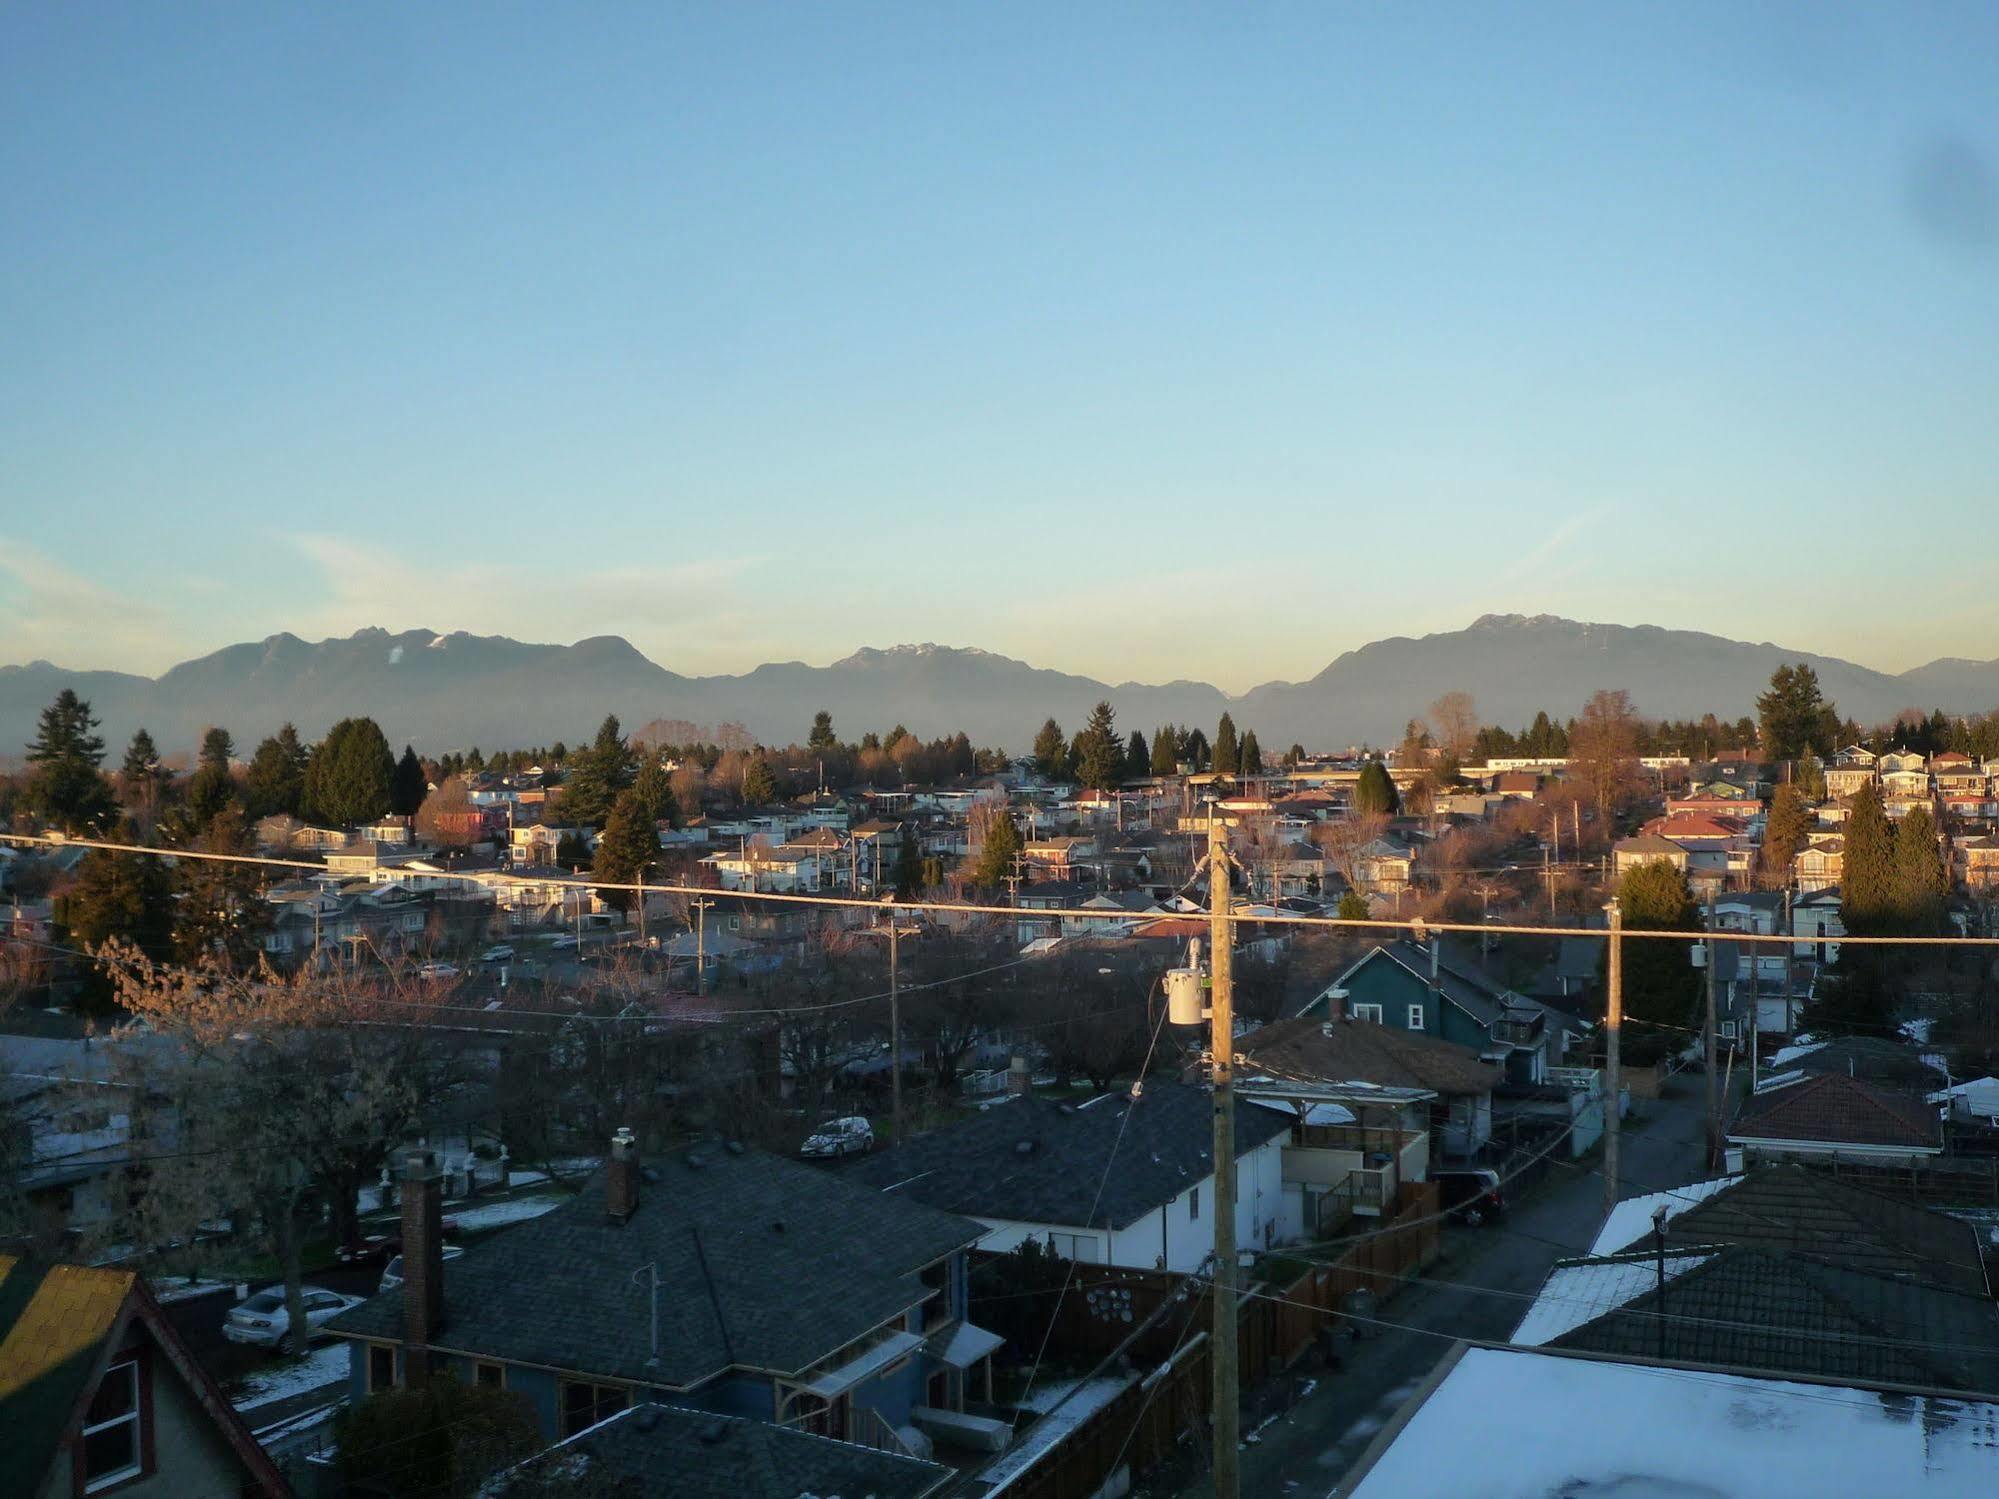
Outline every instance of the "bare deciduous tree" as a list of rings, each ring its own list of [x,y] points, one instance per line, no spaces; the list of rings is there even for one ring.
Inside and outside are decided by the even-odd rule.
[[[1470,753],[1477,737],[1479,724],[1475,701],[1470,693],[1455,689],[1442,695],[1430,706],[1429,717],[1436,742],[1452,760],[1461,764]]]
[[[1627,691],[1619,690],[1598,690],[1588,699],[1570,738],[1569,767],[1589,791],[1594,806],[1605,820],[1614,817],[1640,785],[1640,767],[1638,759],[1638,718]]]

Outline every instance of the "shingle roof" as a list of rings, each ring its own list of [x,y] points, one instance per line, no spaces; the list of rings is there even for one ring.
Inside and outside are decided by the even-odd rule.
[[[1470,1048],[1386,1025],[1342,1019],[1327,1023],[1307,1017],[1274,1021],[1245,1036],[1239,1044],[1246,1057],[1246,1071],[1265,1069],[1284,1077],[1327,1082],[1365,1082],[1387,1087],[1425,1088],[1446,1095],[1488,1094],[1503,1078],[1501,1070],[1484,1062]]]
[[[1941,1127],[1936,1112],[1919,1097],[1881,1088],[1842,1073],[1824,1074],[1753,1094],[1742,1102],[1729,1128],[1729,1137],[1882,1147],[1939,1149],[1941,1145]]]
[[[1856,1270],[1754,1246],[1674,1251],[1662,1305],[1649,1253],[1558,1265],[1546,1291],[1555,1290],[1565,1268],[1624,1266],[1637,1273],[1638,1292],[1576,1319],[1579,1324],[1548,1339],[1547,1346],[1621,1355],[1659,1356],[1663,1321],[1664,1358],[1767,1372],[1882,1381],[1999,1394],[1999,1308],[1988,1298],[1945,1291],[1903,1277]]]
[[[1731,1185],[1676,1213],[1668,1223],[1668,1244],[1734,1243],[1794,1251],[1830,1263],[1881,1274],[1914,1274],[1924,1283],[1973,1295],[1987,1294],[1976,1231],[1964,1222],[1897,1201],[1797,1163],[1758,1167]]]
[[[1066,1225],[1123,1228],[1212,1174],[1212,1099],[1207,1089],[1148,1079],[1136,1104],[1126,1095],[1108,1095],[1076,1108],[1040,1098],[1018,1098],[864,1160],[846,1173],[897,1197],[983,1218]],[[1238,1100],[1235,1131],[1238,1156],[1288,1131],[1291,1120],[1276,1111]]]
[[[792,1373],[817,1362],[927,1297],[916,1272],[980,1237],[980,1226],[907,1200],[885,1202],[874,1192],[820,1170],[766,1154],[712,1143],[672,1153],[647,1172],[636,1213],[622,1226],[607,1221],[602,1173],[574,1200],[472,1248],[444,1268],[445,1325],[433,1341],[439,1348],[658,1385],[691,1387],[733,1366]],[[351,1336],[400,1339],[403,1293],[395,1288],[335,1318],[330,1330]],[[650,1370],[651,1334],[644,1270],[658,1269],[660,1366]]]
[[[951,1468],[746,1418],[721,1416],[649,1403],[633,1407],[529,1460],[490,1483],[481,1493],[515,1499],[583,1493],[637,1499],[672,1495],[687,1499],[802,1499],[809,1495],[871,1496],[875,1499],[923,1499],[954,1477]]]
[[[62,1264],[37,1265],[12,1257],[0,1257],[0,1492],[33,1493],[44,1478],[76,1404],[96,1368],[103,1343],[117,1322],[135,1281],[134,1273]]]

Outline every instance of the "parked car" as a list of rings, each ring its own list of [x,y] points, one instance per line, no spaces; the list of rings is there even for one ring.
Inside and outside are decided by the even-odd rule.
[[[861,1116],[850,1116],[825,1122],[819,1126],[800,1148],[800,1155],[809,1158],[833,1158],[865,1153],[872,1148],[874,1137],[869,1122]]]
[[[459,976],[460,970],[456,965],[442,961],[429,961],[418,966],[417,975],[424,979],[448,979]]]
[[[489,964],[505,962],[515,957],[515,950],[511,945],[500,944],[489,947],[480,954],[480,962]]]
[[[359,1238],[337,1247],[336,1258],[342,1264],[359,1264],[380,1262],[400,1250],[400,1238],[390,1234],[364,1234]]]
[[[556,937],[551,945],[553,950],[560,951],[575,949],[578,945],[578,938],[572,934],[564,934]]]
[[[397,1253],[387,1262],[377,1291],[386,1291],[401,1285],[403,1281],[404,1262],[401,1253]],[[460,1258],[464,1252],[462,1246],[446,1245],[442,1247],[442,1259],[447,1262]]]
[[[1441,1211],[1471,1226],[1477,1226],[1504,1213],[1507,1207],[1498,1173],[1491,1168],[1446,1168],[1430,1170],[1429,1179],[1439,1184]]]
[[[228,1314],[223,1327],[224,1338],[233,1343],[299,1352],[300,1341],[291,1335],[291,1319],[283,1286],[274,1286],[253,1294]],[[308,1284],[301,1289],[309,1337],[316,1336],[323,1323],[364,1298],[346,1295]]]

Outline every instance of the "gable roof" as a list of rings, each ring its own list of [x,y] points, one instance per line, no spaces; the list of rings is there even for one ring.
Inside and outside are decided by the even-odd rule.
[[[444,1268],[444,1323],[432,1343],[448,1351],[672,1387],[694,1387],[734,1366],[790,1374],[807,1368],[929,1297],[918,1271],[981,1237],[981,1226],[908,1200],[890,1202],[838,1176],[764,1153],[711,1142],[674,1152],[646,1170],[637,1211],[622,1225],[607,1220],[603,1172],[572,1201],[477,1245]],[[329,1330],[347,1336],[400,1341],[403,1327],[402,1289],[378,1294],[334,1319]],[[659,1298],[659,1364],[650,1367],[652,1332],[643,1273],[655,1265],[666,1294]]]
[[[289,1489],[238,1418],[186,1350],[135,1272],[60,1263],[42,1264],[0,1254],[0,1493],[38,1493],[130,1322],[139,1318],[170,1369],[188,1385],[197,1403],[217,1426],[259,1488],[268,1495],[288,1495]]]
[[[1941,1127],[1936,1112],[1919,1097],[1882,1088],[1841,1073],[1826,1073],[1752,1094],[1741,1103],[1728,1129],[1730,1139],[1756,1139],[1911,1149],[1941,1150]]]
[[[1999,1308],[1988,1298],[1943,1290],[1900,1276],[1853,1269],[1762,1247],[1734,1245],[1676,1250],[1668,1255],[1663,1293],[1651,1252],[1558,1264],[1513,1340],[1622,1356],[1655,1357],[1772,1373],[1880,1381],[1989,1393],[1999,1392]]]
[[[692,1499],[802,1499],[809,1495],[863,1494],[875,1499],[925,1499],[955,1476],[948,1467],[760,1421],[647,1403],[634,1406],[499,1475],[480,1491],[497,1499],[535,1499],[541,1495],[604,1494],[633,1499],[672,1495]]]
[[[1610,1214],[1591,1249],[1600,1256],[1630,1247],[1649,1234],[1653,1208],[1668,1207],[1668,1245],[1738,1243],[1800,1253],[1831,1264],[1887,1275],[1913,1275],[1925,1283],[1971,1295],[1986,1295],[1986,1282],[1976,1230],[1966,1222],[1904,1203],[1794,1162],[1756,1167],[1745,1174],[1625,1200]]]
[[[1545,1017],[1550,1011],[1538,1001],[1525,997],[1458,963],[1440,948],[1435,957],[1436,987],[1441,997],[1488,1030],[1511,1012],[1526,1010]],[[1343,972],[1330,987],[1350,987],[1354,976],[1372,962],[1387,961],[1428,988],[1430,984],[1433,958],[1431,948],[1404,938],[1395,942],[1376,945]]]
[[[872,1156],[847,1169],[846,1175],[879,1188],[886,1195],[982,1218],[1115,1229],[1134,1222],[1212,1174],[1212,1098],[1208,1090],[1174,1082],[1147,1080],[1140,1098],[1110,1093],[1078,1107],[1034,1097],[1016,1098]],[[1245,1154],[1290,1130],[1289,1117],[1238,1099],[1235,1129],[1237,1154]]]
[[[1318,1082],[1363,1082],[1386,1087],[1427,1089],[1443,1095],[1487,1094],[1504,1078],[1500,1069],[1484,1062],[1470,1048],[1396,1027],[1342,1018],[1326,1022],[1300,1017],[1270,1022],[1242,1038],[1237,1045],[1245,1057],[1242,1079],[1247,1084],[1251,1073],[1263,1071],[1285,1078]]]

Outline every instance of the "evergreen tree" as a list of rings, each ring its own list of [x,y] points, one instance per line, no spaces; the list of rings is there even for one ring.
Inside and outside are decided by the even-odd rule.
[[[1816,755],[1807,755],[1796,767],[1794,778],[1799,794],[1808,803],[1816,803],[1824,800],[1827,793],[1823,764]]]
[[[1336,919],[1343,921],[1363,921],[1368,919],[1371,913],[1367,900],[1356,891],[1349,889],[1342,896],[1336,909]]]
[[[93,951],[112,938],[130,942],[151,958],[166,959],[171,945],[172,886],[161,858],[93,848],[79,862],[74,883],[54,902],[59,941]],[[87,1013],[100,1014],[112,1009],[112,986],[100,965],[91,962],[82,970],[83,986],[76,1002]]]
[[[1108,702],[1099,702],[1093,709],[1085,727],[1079,736],[1077,759],[1077,775],[1084,785],[1103,792],[1114,792],[1122,783],[1124,764],[1123,744],[1116,733],[1114,711]]]
[[[1037,771],[1043,778],[1050,780],[1062,780],[1068,773],[1067,743],[1059,723],[1052,717],[1047,719],[1034,738],[1032,751]]]
[[[1869,782],[1854,795],[1844,829],[1842,921],[1847,930],[1858,935],[1879,935],[1893,930],[1896,914],[1894,838],[1877,786]]]
[[[608,714],[600,725],[592,744],[571,754],[562,787],[560,808],[563,821],[576,825],[599,826],[604,822],[616,797],[630,785],[636,770],[635,759],[624,739],[618,717]]]
[[[1224,712],[1220,719],[1213,746],[1212,769],[1215,774],[1232,776],[1238,773],[1240,768],[1240,749],[1236,727],[1230,714]]]
[[[655,820],[641,803],[634,789],[620,793],[607,816],[593,858],[593,873],[608,884],[626,884],[639,882],[646,868],[658,858],[660,848]],[[635,892],[600,888],[599,895],[608,904],[621,911],[633,910],[637,897]]]
[[[158,811],[170,778],[163,765],[154,741],[146,729],[141,727],[135,731],[124,757],[120,773],[120,788],[124,802],[144,819],[150,820]]]
[[[1766,824],[1761,853],[1764,882],[1769,888],[1780,889],[1789,884],[1793,862],[1804,847],[1814,820],[1798,788],[1792,783],[1780,783],[1774,794]]]
[[[1188,762],[1195,774],[1210,769],[1211,751],[1203,730],[1196,728],[1189,732],[1181,758]]]
[[[1174,733],[1170,727],[1162,727],[1155,730],[1152,741],[1149,764],[1151,774],[1158,777],[1174,776],[1177,770],[1177,757]]]
[[[291,723],[285,723],[276,734],[263,740],[257,747],[246,774],[245,791],[248,816],[254,819],[281,814],[297,815],[301,806],[305,769],[310,758]]]
[[[375,820],[389,808],[396,760],[379,726],[372,718],[356,717],[339,721],[309,756],[302,785],[302,809],[309,820],[344,827]]]
[[[428,780],[422,763],[408,744],[397,763],[391,786],[390,809],[396,816],[413,817],[429,792]]]
[[[1794,760],[1814,750],[1827,754],[1835,750],[1839,724],[1836,708],[1824,701],[1815,669],[1804,663],[1780,666],[1771,676],[1770,689],[1757,698],[1758,732],[1766,760]]]
[[[1678,940],[1647,939],[1633,932],[1698,932],[1705,928],[1684,873],[1665,860],[1652,860],[1633,867],[1618,882],[1618,898],[1626,934],[1623,943],[1624,1013],[1637,1029],[1626,1034],[1623,1054],[1635,1065],[1648,1065],[1681,1042],[1680,1030],[1690,1027],[1701,991],[1701,974],[1690,962],[1688,943]],[[1607,945],[1599,967],[1607,963]]]
[[[105,751],[104,740],[95,732],[98,723],[87,700],[81,700],[72,689],[64,688],[40,716],[36,736],[28,743],[26,753],[29,771],[23,804],[50,826],[75,834],[99,831],[116,816],[116,801],[99,770]]]
[[[1130,736],[1125,755],[1124,776],[1130,780],[1140,780],[1147,777],[1151,770],[1151,757],[1146,740],[1141,731],[1134,729]]]
[[[767,804],[777,799],[778,789],[774,775],[766,757],[759,753],[749,759],[745,765],[741,787],[741,795],[745,805],[758,806]]]
[[[1263,772],[1262,758],[1255,732],[1251,729],[1243,737],[1240,748],[1240,762],[1242,774],[1246,776],[1260,776]]]
[[[1294,742],[1286,752],[1282,764],[1287,768],[1294,768],[1302,764],[1305,758],[1305,751],[1302,744]]]
[[[813,725],[807,741],[807,748],[817,755],[824,755],[839,749],[839,742],[834,731],[832,716],[828,710],[820,710],[815,715]]]
[[[679,806],[671,786],[671,781],[657,754],[647,752],[629,790],[645,813],[655,824],[663,820],[679,826]]]
[[[914,899],[921,891],[924,884],[924,861],[918,846],[905,825],[899,832],[894,865],[894,888],[899,898]]]
[[[1001,808],[991,820],[987,828],[973,872],[973,882],[983,890],[1005,889],[1005,879],[1015,873],[1015,862],[1024,846],[1018,828],[1006,811]]]
[[[1951,881],[1943,860],[1937,826],[1928,808],[1918,807],[1907,813],[1894,828],[1894,866],[1895,906],[1900,929],[1912,935],[1937,935],[1944,931]]]
[[[1396,815],[1400,809],[1399,794],[1385,766],[1378,760],[1370,760],[1362,768],[1352,794],[1352,809],[1356,815]]]
[[[205,731],[196,769],[187,787],[187,812],[190,823],[197,830],[205,829],[223,812],[236,803],[236,786],[231,770],[233,755],[233,741],[227,730],[213,725]]]
[[[258,868],[252,865],[205,860],[186,860],[176,870],[177,897],[172,904],[172,943],[175,957],[190,964],[210,954],[239,969],[252,967],[261,957],[262,939],[272,924],[272,907],[263,897]],[[191,846],[198,851],[221,854],[247,854],[255,851],[241,810],[231,802],[220,808]]]

